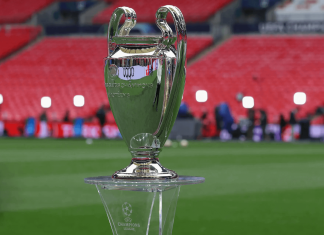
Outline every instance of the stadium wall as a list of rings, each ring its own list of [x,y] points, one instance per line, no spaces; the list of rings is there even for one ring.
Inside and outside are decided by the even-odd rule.
[[[109,139],[122,138],[120,133],[116,124],[109,123],[101,127],[98,123],[78,121],[73,122],[57,122],[35,121],[27,120],[26,122],[4,121],[0,121],[0,136],[15,137],[27,137],[46,138],[50,137],[55,138],[90,138],[97,139],[103,137]],[[169,137],[171,139],[196,139],[201,138],[201,124],[196,120],[177,120],[173,128]],[[266,128],[266,133],[272,136],[272,140],[279,141],[289,142],[295,139],[301,139],[301,125],[296,125],[292,126],[288,125],[283,131],[280,130],[280,126],[277,124],[268,124]],[[316,140],[324,138],[324,125],[316,124],[310,125],[309,132],[309,140]],[[253,141],[258,142],[262,140],[262,128],[259,126],[255,126],[253,130]],[[231,140],[232,138],[226,130],[221,130],[218,137],[222,140]],[[294,130],[294,136],[292,136],[292,127]],[[184,128],[184,126],[189,126],[189,128]]]

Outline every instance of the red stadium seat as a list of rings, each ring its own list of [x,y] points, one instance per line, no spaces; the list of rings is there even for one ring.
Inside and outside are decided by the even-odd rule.
[[[199,36],[194,37],[188,37],[187,40],[187,59],[190,60],[200,52],[207,48],[213,44],[213,38],[209,36]]]

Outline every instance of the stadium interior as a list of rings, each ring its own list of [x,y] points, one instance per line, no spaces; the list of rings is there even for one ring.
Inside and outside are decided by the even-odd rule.
[[[316,6],[321,6],[322,1],[306,1],[301,3],[281,1],[211,1],[207,0],[202,2],[176,0],[173,4],[178,6],[183,12],[187,23],[188,37],[188,74],[183,100],[185,112],[182,116],[200,119],[200,123],[195,122],[191,125],[200,125],[200,131],[179,133],[184,138],[192,139],[201,138],[235,138],[285,140],[296,139],[322,139],[324,134],[323,101],[320,95],[324,89],[321,85],[322,73],[323,37],[318,34],[318,18],[308,18],[300,12],[315,15],[310,11]],[[155,1],[145,7],[145,1],[66,1],[38,0],[27,4],[23,1],[16,0],[8,1],[3,0],[0,17],[0,39],[3,46],[0,48],[1,96],[0,135],[17,136],[62,137],[61,133],[66,137],[78,136],[73,125],[64,131],[58,122],[72,122],[81,117],[85,122],[83,137],[97,138],[101,136],[98,121],[95,117],[100,107],[105,106],[106,123],[114,126],[114,120],[109,110],[109,105],[103,86],[102,70],[107,53],[106,30],[111,14],[116,6],[125,5],[137,9],[137,24],[133,30],[135,34],[159,34],[155,21],[154,9],[166,3]],[[310,26],[314,31],[311,35],[299,34],[289,35],[281,33],[282,28],[293,28],[291,17],[284,20],[278,12],[286,11],[304,17],[299,19],[315,24]],[[234,125],[232,129],[224,128],[224,121],[216,111],[216,107],[226,103]],[[249,116],[247,108],[243,106],[243,97],[252,97],[254,113]],[[299,127],[295,127],[298,121],[306,122],[310,129],[305,135]],[[293,98],[295,94],[305,96],[307,103],[297,104]],[[262,125],[267,125],[260,137],[256,127]],[[87,129],[94,129],[95,136],[87,136]],[[106,130],[114,130],[109,136],[118,137],[115,127]],[[300,27],[301,32],[308,26],[295,24],[295,28]],[[48,124],[40,124],[41,114]],[[250,32],[256,25],[260,31]],[[81,99],[80,105],[76,105],[77,98]],[[45,106],[40,105],[43,97],[45,102]],[[252,134],[247,131],[252,124]],[[279,127],[283,120],[287,125]],[[292,129],[296,129],[295,134],[290,135]],[[168,21],[172,23],[172,18],[168,16]]]
[[[184,198],[179,201],[173,234],[186,234],[313,235],[322,234],[324,212],[322,202],[324,194],[323,174],[324,164],[324,0],[182,0],[162,1],[132,0],[0,0],[0,234],[102,234],[111,234],[101,203],[94,190],[83,185],[82,179],[90,174],[109,174],[130,159],[111,111],[104,84],[104,67],[107,54],[107,29],[113,11],[120,6],[129,6],[137,12],[137,23],[130,35],[161,35],[155,23],[155,13],[161,5],[175,5],[183,12],[187,29],[187,71],[185,89],[179,113],[162,156],[165,165],[179,169],[180,174],[199,174],[206,177],[207,192],[203,185],[183,190]],[[174,31],[172,16],[167,20]],[[198,155],[206,164],[196,163]],[[188,166],[181,165],[187,159]]]

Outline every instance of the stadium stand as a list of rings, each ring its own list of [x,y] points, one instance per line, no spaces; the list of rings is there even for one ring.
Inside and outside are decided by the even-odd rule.
[[[324,67],[324,37],[320,36],[237,36],[232,38],[190,66],[187,71],[187,80],[183,100],[188,103],[192,111],[196,116],[200,115],[202,111],[207,110],[213,114],[215,106],[224,101],[228,103],[235,117],[246,116],[247,110],[243,108],[241,102],[236,101],[236,96],[240,91],[246,96],[250,96],[254,97],[255,109],[262,108],[268,112],[268,117],[270,121],[276,120],[281,112],[287,117],[292,109],[296,107],[293,101],[294,92],[305,92],[307,97],[306,105],[300,106],[299,116],[303,117],[309,112],[314,112],[316,107],[323,105],[324,101],[323,95],[324,89],[323,85]],[[196,90],[206,90],[208,93],[208,100],[204,103],[198,103],[195,98]]]
[[[144,0],[135,1],[131,0],[118,0],[120,1],[115,1],[109,6],[94,17],[93,23],[99,24],[108,23],[110,20],[111,15],[116,8],[120,6],[127,6],[133,8],[137,14],[137,22],[143,22],[154,23],[156,19],[155,17],[155,13],[161,6],[170,4],[170,1],[162,0],[164,1],[152,1],[148,3]],[[185,17],[186,23],[191,22],[204,22],[209,19],[212,15],[226,5],[233,1],[231,0],[216,0],[212,1],[208,0],[202,0],[198,1],[194,0],[172,0],[172,5],[179,7]]]
[[[27,21],[32,15],[34,13],[42,9],[52,3],[55,0],[35,0],[31,1],[19,0],[0,0],[0,24],[9,23],[21,23]]]
[[[41,27],[27,26],[8,26],[10,25],[6,26],[0,27],[0,45],[4,45],[0,47],[0,59],[1,59],[16,51],[26,45],[37,37],[41,31]]]
[[[278,21],[285,22],[300,22],[319,21],[323,21],[324,19],[324,0],[294,0],[292,1],[288,1],[283,4],[279,6],[275,9],[276,20]]]
[[[189,60],[193,58],[195,56],[199,54],[199,53],[213,44],[213,38],[209,36],[197,36],[193,37],[188,37],[187,40],[188,47],[187,50],[187,59]]]
[[[101,105],[107,101],[107,96],[105,91],[103,73],[104,59],[107,54],[107,41],[105,37],[79,38],[68,37],[62,38],[48,37],[28,48],[18,55],[0,64],[0,94],[2,94],[4,102],[1,106],[1,110],[6,116],[7,120],[22,120],[30,116],[37,117],[41,114],[42,110],[40,103],[41,98],[45,96],[51,97],[52,105],[47,111],[49,120],[57,119],[61,120],[67,110],[70,110],[70,117],[74,118],[78,116],[86,117],[94,114]],[[212,37],[189,37],[188,42],[190,46],[188,48],[188,54],[192,56],[202,49],[201,43],[207,47],[212,41]],[[73,105],[73,97],[76,95],[83,95],[85,99],[85,107],[78,108]]]

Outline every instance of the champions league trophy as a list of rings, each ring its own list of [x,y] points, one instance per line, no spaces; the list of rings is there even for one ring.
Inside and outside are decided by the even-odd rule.
[[[123,169],[115,172],[112,176],[86,178],[85,182],[89,184],[95,184],[103,203],[114,235],[154,235],[171,235],[172,231],[177,201],[181,185],[204,183],[203,177],[178,176],[176,172],[163,167],[158,158],[161,149],[168,137],[177,116],[184,89],[186,72],[186,48],[187,44],[186,27],[182,13],[177,7],[168,5],[158,8],[156,15],[156,23],[162,32],[162,36],[129,36],[129,32],[136,25],[136,14],[133,9],[126,7],[119,7],[113,12],[108,29],[108,55],[105,66],[105,84],[110,104],[113,114],[122,136],[127,145],[132,156],[131,164]],[[168,12],[172,15],[176,31],[175,37],[166,21]],[[124,14],[126,18],[125,23],[119,28],[119,21]]]

